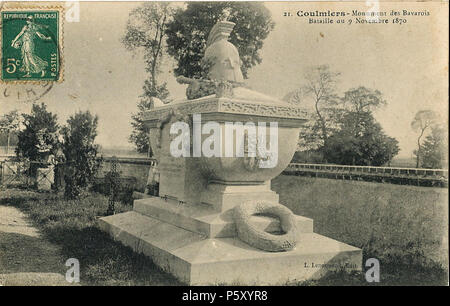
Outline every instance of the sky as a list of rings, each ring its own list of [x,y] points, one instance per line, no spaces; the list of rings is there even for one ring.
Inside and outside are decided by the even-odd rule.
[[[424,109],[436,110],[448,123],[448,27],[443,24],[448,18],[448,4],[444,8],[442,3],[427,3],[427,9],[431,15],[427,17],[409,17],[407,23],[402,25],[350,25],[308,24],[308,19],[294,16],[297,10],[348,10],[355,9],[366,10],[364,3],[279,3],[264,3],[270,10],[276,27],[266,39],[260,52],[263,62],[250,70],[247,82],[253,90],[279,98],[298,88],[303,83],[303,74],[309,66],[327,64],[334,70],[341,73],[338,89],[340,93],[351,88],[362,86],[380,90],[387,102],[386,106],[376,111],[375,116],[389,136],[395,137],[399,141],[401,157],[411,157],[416,145],[416,135],[411,129],[410,124],[417,111]],[[64,26],[64,82],[55,85],[40,101],[48,104],[49,109],[57,114],[60,122],[64,123],[68,116],[79,110],[89,110],[99,116],[98,143],[105,147],[114,146],[133,146],[127,142],[131,130],[131,114],[137,111],[136,105],[142,92],[143,83],[147,76],[142,57],[131,53],[125,49],[120,40],[124,33],[130,10],[139,6],[139,2],[80,2],[80,22],[66,22]],[[173,63],[163,67],[161,81],[167,81],[172,98],[184,97],[185,85],[177,84],[172,72]],[[29,112],[31,104],[9,100],[0,102],[0,114],[14,108]],[[380,3],[380,10],[404,9],[407,4],[389,3]],[[424,3],[407,3],[409,10],[423,10]],[[293,12],[293,17],[282,17],[285,11]],[[310,107],[309,102],[305,100],[304,107]],[[5,86],[0,84],[0,91]]]

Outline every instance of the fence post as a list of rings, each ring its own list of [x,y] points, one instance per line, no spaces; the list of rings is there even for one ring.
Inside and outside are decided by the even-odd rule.
[[[118,179],[118,175],[117,166],[118,160],[116,156],[111,157],[111,163],[109,175],[110,193],[108,203],[107,215],[114,215],[115,213],[115,202],[117,185]]]

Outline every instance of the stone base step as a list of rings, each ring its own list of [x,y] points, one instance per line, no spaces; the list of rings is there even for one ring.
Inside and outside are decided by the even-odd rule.
[[[287,252],[266,252],[252,247],[236,238],[208,238],[204,235],[192,232],[151,217],[145,216],[135,211],[99,218],[99,225],[101,229],[107,232],[116,240],[131,248],[135,251],[151,257],[154,263],[183,282],[190,285],[216,285],[223,284],[246,285],[281,285],[291,281],[298,281],[319,278],[328,271],[343,268],[347,270],[361,270],[362,258],[362,250],[314,233],[304,233],[300,235],[298,245],[294,250]]]
[[[219,212],[209,205],[205,204],[199,204],[195,205],[187,204],[178,204],[178,202],[169,199],[165,200],[158,197],[151,197],[134,201],[134,211],[147,216],[166,222],[184,229],[204,235],[210,238],[219,238],[236,237],[236,232],[232,214],[234,212],[230,210],[223,212]],[[252,216],[251,221],[258,229],[273,233],[280,231],[280,224],[278,219],[264,216]],[[305,233],[313,233],[313,220],[302,216],[296,216],[297,226],[300,232]]]

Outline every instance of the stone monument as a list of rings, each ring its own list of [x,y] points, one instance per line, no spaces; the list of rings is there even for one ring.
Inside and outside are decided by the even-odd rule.
[[[151,257],[155,264],[185,283],[192,285],[236,284],[247,285],[274,285],[320,277],[332,269],[361,270],[362,250],[312,232],[313,219],[296,215],[280,203],[278,194],[271,190],[270,182],[286,168],[296,150],[300,127],[306,120],[303,110],[279,100],[248,89],[244,86],[238,51],[227,39],[235,25],[230,21],[219,21],[213,28],[208,38],[204,59],[208,64],[204,79],[177,78],[179,82],[188,84],[187,99],[156,107],[145,113],[143,119],[149,128],[150,143],[159,167],[159,196],[135,200],[133,211],[101,218],[100,227],[115,239],[130,247]]]

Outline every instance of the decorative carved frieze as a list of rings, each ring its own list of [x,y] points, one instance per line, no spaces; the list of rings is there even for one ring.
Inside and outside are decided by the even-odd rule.
[[[189,115],[197,113],[201,114],[208,113],[225,113],[249,115],[280,118],[305,119],[307,115],[305,111],[297,107],[282,105],[278,105],[266,103],[248,102],[241,100],[233,100],[226,98],[217,98],[211,97],[206,99],[200,99],[196,101],[188,101],[181,103],[172,104],[146,112],[143,116],[143,121],[149,121],[160,120],[166,117],[168,113],[172,112],[174,110],[178,113]]]

